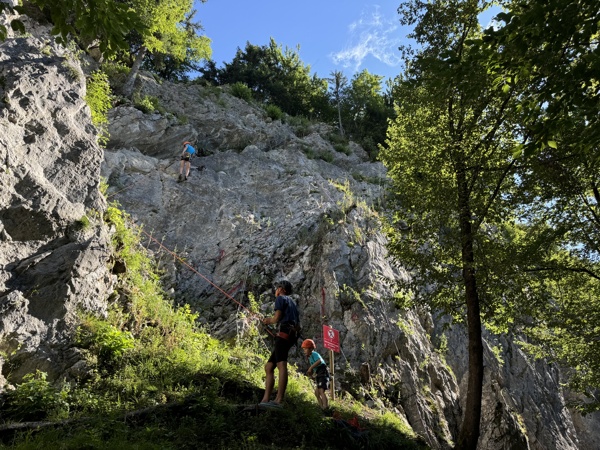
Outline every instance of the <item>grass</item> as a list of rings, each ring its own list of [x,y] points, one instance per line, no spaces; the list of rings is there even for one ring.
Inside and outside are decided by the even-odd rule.
[[[369,431],[362,437],[355,436],[318,408],[310,380],[291,365],[285,409],[278,411],[267,411],[259,415],[243,411],[245,405],[256,404],[262,396],[264,381],[264,365],[268,352],[258,331],[229,345],[213,338],[204,330],[196,326],[196,316],[187,305],[173,305],[163,294],[153,261],[140,244],[140,230],[129,226],[129,217],[112,204],[105,213],[105,220],[113,229],[114,259],[122,261],[128,270],[120,275],[119,286],[105,318],[82,313],[74,344],[85,354],[88,367],[86,375],[75,381],[50,384],[40,372],[19,382],[11,381],[16,387],[13,394],[5,394],[3,409],[4,428],[0,428],[0,447],[8,449],[215,449],[282,449],[391,448],[422,449],[427,448],[400,417],[369,409],[349,398],[330,402],[342,421],[357,417],[361,425]],[[23,420],[44,420],[43,426],[32,426],[17,430],[6,424]]]

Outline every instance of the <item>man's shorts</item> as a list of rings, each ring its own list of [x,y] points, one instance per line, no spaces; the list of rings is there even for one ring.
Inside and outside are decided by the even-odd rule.
[[[186,155],[181,156],[181,160],[189,162],[191,158],[191,154],[189,153],[184,154]]]
[[[281,337],[277,336],[275,340],[275,345],[268,362],[272,362],[276,364],[283,361],[287,362],[289,350],[293,345],[296,339],[295,335],[291,335],[289,339],[285,339]]]

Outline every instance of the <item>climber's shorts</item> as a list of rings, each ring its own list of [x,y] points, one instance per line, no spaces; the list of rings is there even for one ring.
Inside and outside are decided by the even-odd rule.
[[[329,389],[330,379],[328,375],[323,375],[325,376],[317,376],[316,379],[316,384],[317,388],[327,390]]]

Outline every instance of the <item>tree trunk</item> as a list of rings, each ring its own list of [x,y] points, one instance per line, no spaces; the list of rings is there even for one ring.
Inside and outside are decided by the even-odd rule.
[[[147,53],[147,48],[144,46],[140,48],[140,49],[136,56],[136,58],[128,76],[122,88],[122,95],[130,99],[133,93],[135,82],[140,68],[146,53]]]
[[[468,390],[462,426],[456,446],[456,450],[476,450],[480,431],[483,378],[483,351],[481,318],[474,263],[473,236],[466,171],[463,164],[457,172],[457,181],[460,216],[460,231],[462,239],[462,254],[463,280],[465,288],[465,298],[467,310],[468,348],[469,359],[468,368]]]
[[[341,110],[341,106],[339,96],[337,99],[337,103],[338,117],[339,129],[341,136],[344,136],[344,130],[342,125]]]

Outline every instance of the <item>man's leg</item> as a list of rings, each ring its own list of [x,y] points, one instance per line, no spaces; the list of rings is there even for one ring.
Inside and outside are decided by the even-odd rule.
[[[278,389],[276,397],[274,402],[279,404],[283,403],[283,398],[284,400],[285,393],[287,386],[288,378],[287,361],[281,361],[277,363],[278,375],[279,376],[278,383]]]
[[[180,167],[179,174],[182,175],[183,173],[184,164],[184,160],[182,159],[180,162]]]
[[[266,377],[265,386],[265,391],[261,403],[264,403],[269,401],[272,392],[274,387],[274,370],[275,366],[274,363],[269,361],[265,366]]]
[[[191,166],[191,163],[188,159],[188,161],[186,161],[186,175],[185,173],[186,180],[189,175],[190,170]]]

